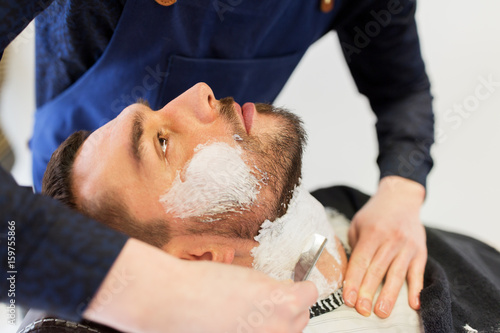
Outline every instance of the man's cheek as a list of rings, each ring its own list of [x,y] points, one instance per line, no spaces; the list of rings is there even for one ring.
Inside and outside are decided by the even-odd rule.
[[[242,149],[238,147],[233,147],[226,143],[217,142],[206,145],[199,145],[195,150],[195,154],[185,170],[184,182],[178,174],[171,187],[165,194],[160,197],[160,201],[163,205],[167,214],[171,214],[179,218],[185,218],[215,215],[231,212],[246,210],[256,201],[260,186],[259,181],[242,159]]]

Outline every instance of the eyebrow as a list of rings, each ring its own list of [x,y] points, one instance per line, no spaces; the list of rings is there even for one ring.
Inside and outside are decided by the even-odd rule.
[[[141,111],[137,111],[134,116],[132,127],[131,136],[132,148],[131,146],[132,151],[132,155],[137,164],[140,164],[141,160],[141,143],[144,132],[144,125],[143,127],[145,117]]]

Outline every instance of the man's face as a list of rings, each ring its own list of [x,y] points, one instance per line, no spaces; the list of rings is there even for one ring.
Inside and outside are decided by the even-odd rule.
[[[160,220],[174,221],[180,217],[170,205],[171,200],[162,203],[160,198],[166,198],[174,183],[189,183],[189,166],[194,157],[202,148],[217,143],[241,152],[241,158],[258,181],[258,196],[252,207],[243,207],[242,211],[234,213],[239,216],[244,212],[261,221],[275,218],[285,194],[295,187],[300,175],[300,156],[296,162],[297,146],[289,143],[295,140],[301,146],[299,138],[300,126],[293,117],[274,113],[264,106],[247,103],[242,108],[230,99],[216,100],[210,88],[205,84],[199,83],[157,111],[152,111],[148,106],[139,103],[127,107],[119,116],[91,134],[83,145],[74,162],[73,177],[73,190],[78,204],[90,200],[105,200],[111,196],[127,208],[132,217],[139,221]],[[211,164],[206,167],[208,173],[217,174],[221,164]]]

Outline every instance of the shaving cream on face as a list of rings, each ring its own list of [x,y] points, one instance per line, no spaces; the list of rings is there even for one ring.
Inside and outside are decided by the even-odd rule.
[[[293,197],[288,207],[287,213],[273,222],[267,220],[261,225],[260,234],[254,238],[260,245],[252,249],[251,254],[254,258],[253,265],[254,269],[261,271],[278,280],[285,280],[290,279],[303,249],[307,247],[315,233],[320,234],[328,239],[324,249],[341,265],[341,258],[336,246],[335,233],[329,222],[324,207],[307,191],[300,185],[294,191]],[[342,276],[337,274],[339,280],[329,281],[315,266],[307,279],[314,282],[319,292],[319,300],[327,297],[334,291],[340,287]]]
[[[212,221],[211,216],[231,212],[243,212],[256,202],[261,185],[254,173],[245,163],[242,158],[242,148],[238,146],[234,147],[224,142],[217,142],[208,144],[200,144],[195,149],[195,153],[185,169],[184,180],[183,182],[178,171],[170,189],[160,197],[160,202],[163,206],[167,214],[172,214],[178,218],[186,218],[207,216],[206,222]]]

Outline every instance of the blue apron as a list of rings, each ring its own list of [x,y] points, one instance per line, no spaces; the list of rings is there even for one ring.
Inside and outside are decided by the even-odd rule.
[[[40,191],[44,171],[53,151],[72,133],[81,129],[93,131],[117,116],[124,108],[141,98],[148,100],[153,109],[158,109],[198,82],[205,82],[211,86],[217,98],[232,96],[239,102],[273,102],[309,46],[332,28],[332,23],[338,12],[338,0],[333,11],[326,14],[320,11],[320,0],[274,0],[258,1],[252,0],[179,0],[171,6],[161,6],[153,0],[127,0],[114,34],[104,53],[92,67],[63,93],[37,110],[35,117],[34,133],[30,144],[33,154],[33,174],[35,190]]]

